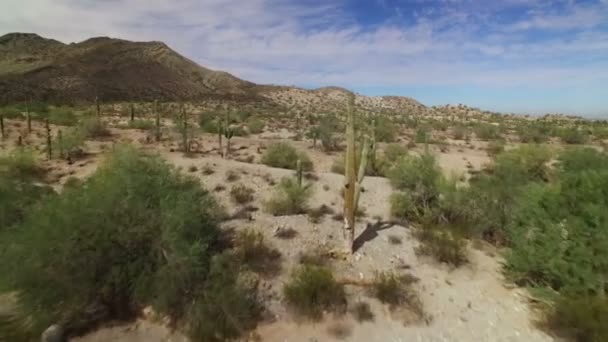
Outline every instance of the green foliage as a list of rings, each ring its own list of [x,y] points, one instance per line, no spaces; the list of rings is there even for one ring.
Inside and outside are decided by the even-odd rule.
[[[487,146],[487,151],[489,156],[494,157],[503,152],[505,148],[504,147],[504,142],[503,142],[499,140],[495,141],[490,141]]]
[[[279,251],[269,246],[266,242],[263,235],[259,232],[251,230],[243,230],[238,233],[236,237],[236,241],[235,255],[238,262],[255,272],[265,274],[276,274],[280,269],[280,259],[281,255]]]
[[[100,138],[107,137],[111,135],[111,133],[105,122],[98,118],[94,117],[83,118],[80,124],[81,129],[82,129],[87,137],[92,139],[96,138]]]
[[[41,177],[45,171],[36,160],[34,153],[31,149],[23,148],[17,148],[7,155],[0,157],[0,174],[2,177],[18,179],[28,179]]]
[[[500,136],[500,130],[498,126],[490,124],[480,123],[481,124],[477,124],[474,128],[474,131],[477,138],[484,141],[488,141],[498,139]]]
[[[61,107],[53,108],[45,115],[48,116],[49,122],[51,124],[66,126],[75,126],[78,122],[78,118],[73,111],[69,108]]]
[[[608,340],[608,325],[605,324],[608,320],[608,299],[604,297],[582,295],[580,296],[565,296],[559,299],[547,318],[547,322],[550,327],[570,337],[579,342],[602,342]]]
[[[550,133],[549,127],[540,123],[531,123],[527,124],[524,124],[518,127],[518,134],[522,143],[544,143],[548,141]]]
[[[452,135],[453,139],[458,140],[463,140],[469,137],[470,133],[467,127],[462,125],[457,125],[453,128],[452,132]]]
[[[376,116],[375,119],[375,128],[374,126],[376,141],[379,142],[394,142],[398,133],[397,126],[388,118],[384,116]]]
[[[128,128],[142,130],[147,130],[145,131],[152,130],[155,126],[155,122],[151,120],[143,119],[136,119],[128,122]]]
[[[416,235],[421,243],[415,250],[417,254],[430,256],[440,262],[448,264],[456,267],[466,263],[468,259],[466,253],[466,242],[463,238],[453,231],[444,226],[427,226],[418,230]]]
[[[423,144],[430,143],[431,137],[431,131],[429,127],[425,126],[421,126],[416,129],[414,138],[414,142],[418,144]]]
[[[265,123],[260,119],[256,117],[252,117],[247,121],[247,125],[248,131],[252,134],[257,134],[262,133],[265,127]]]
[[[421,304],[411,285],[418,280],[410,275],[405,275],[399,276],[391,272],[377,272],[371,289],[374,296],[383,303],[390,304],[394,306],[398,306],[407,303],[411,303],[421,308]]]
[[[0,271],[8,277],[11,287],[20,291],[20,303],[34,320],[33,330],[39,332],[53,322],[69,323],[68,329],[73,332],[83,331],[98,319],[118,319],[128,317],[145,305],[152,304],[157,311],[193,327],[219,318],[200,313],[219,311],[221,307],[208,307],[217,302],[209,288],[224,292],[236,287],[214,284],[213,277],[229,277],[221,272],[209,273],[211,256],[218,234],[216,213],[218,206],[209,193],[195,180],[181,175],[157,157],[144,154],[129,148],[118,148],[96,172],[80,186],[66,189],[59,195],[36,206],[17,229],[8,231],[2,238],[3,261]],[[106,314],[96,318],[90,317],[94,312]],[[185,315],[191,311],[197,311],[198,315]]]
[[[280,142],[278,143],[274,143],[269,146],[263,155],[261,160],[263,164],[273,167],[291,169],[295,170],[297,167],[298,158],[301,162],[302,168],[305,171],[310,171],[314,168],[312,162],[305,152],[298,152],[294,147],[287,143]]]
[[[206,111],[199,114],[199,125],[201,129],[205,132],[214,134],[218,133],[220,127],[219,123],[222,119],[220,114],[218,113]]]
[[[253,194],[255,193],[254,189],[253,189],[242,184],[238,184],[233,186],[230,192],[231,197],[233,201],[237,204],[245,204],[250,202],[254,200]]]
[[[12,170],[8,171],[4,168],[0,173],[0,231],[11,227],[21,222],[31,207],[46,196],[52,195],[54,192],[50,187],[38,185],[34,183],[28,178],[23,179],[24,175],[16,177]]]
[[[312,188],[308,185],[299,185],[296,179],[288,177],[282,179],[278,185],[272,198],[266,202],[266,209],[272,214],[276,216],[293,215],[302,214],[306,212],[308,208],[308,202],[312,194]]]
[[[345,292],[343,286],[336,282],[330,269],[321,266],[303,265],[293,272],[289,280],[285,285],[283,290],[286,301],[298,313],[313,319],[320,319],[324,311],[342,309],[346,302]]]
[[[5,119],[22,119],[25,117],[22,113],[20,109],[13,107],[2,107],[4,108],[0,108],[0,114],[2,114],[3,115]]]
[[[331,114],[327,114],[322,116],[318,125],[318,132],[319,138],[323,147],[325,151],[334,151],[338,149],[338,141],[335,135],[335,133],[342,130],[339,124],[339,120],[335,115]]]
[[[60,140],[57,136],[52,144],[54,147],[53,152],[55,157],[58,157],[61,152],[65,158],[70,157],[75,157],[82,152],[82,148],[84,145],[86,137],[85,133],[82,129],[76,128],[72,128],[63,134]]]
[[[408,155],[408,151],[406,147],[400,144],[397,143],[387,144],[383,151],[384,153],[384,157],[391,163],[393,163],[397,161],[402,157],[404,157]]]
[[[585,144],[588,139],[588,134],[580,128],[576,127],[571,127],[569,128],[562,128],[557,131],[557,134],[562,141],[567,144]]]

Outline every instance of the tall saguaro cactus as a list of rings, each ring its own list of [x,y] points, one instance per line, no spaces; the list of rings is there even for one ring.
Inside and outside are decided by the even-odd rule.
[[[52,158],[52,143],[51,130],[49,125],[49,121],[48,116],[45,120],[46,136],[47,150],[47,154],[48,160],[51,160]]]
[[[135,110],[134,105],[132,102],[130,105],[130,121],[133,122],[134,120],[135,114]]]
[[[366,172],[370,148],[374,148],[375,144],[375,139],[372,135],[371,144],[369,139],[366,135],[363,140],[362,152],[357,164],[356,152],[357,148],[355,143],[354,110],[354,95],[350,95],[348,113],[346,132],[346,138],[347,146],[345,158],[344,204],[344,232],[346,244],[346,248],[350,253],[354,252],[355,224],[355,217],[358,207],[362,184]]]
[[[188,118],[186,113],[185,106],[182,105],[182,110],[181,108],[182,114],[182,121],[183,125],[182,130],[182,142],[185,154],[190,152],[188,140]]]
[[[158,143],[161,139],[160,118],[160,112],[158,106],[158,100],[155,100],[154,103],[154,110],[156,119],[155,122],[155,139]]]

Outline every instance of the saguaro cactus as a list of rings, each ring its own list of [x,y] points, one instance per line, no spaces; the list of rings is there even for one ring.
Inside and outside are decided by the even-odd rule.
[[[185,154],[190,152],[188,140],[188,119],[185,108],[182,104],[182,121],[183,125],[182,130],[182,142]]]
[[[133,103],[131,103],[130,106],[130,121],[132,122],[134,121],[135,113],[135,109]]]
[[[48,160],[51,160],[52,158],[52,143],[51,130],[49,125],[49,121],[48,116],[45,120],[46,135],[47,151],[47,156]]]
[[[60,129],[57,133],[57,142],[59,154],[59,156],[62,160],[64,158],[63,143],[62,131]],[[69,154],[69,151],[68,152]]]
[[[156,119],[155,122],[155,139],[158,143],[161,139],[160,118],[160,112],[158,108],[158,102],[156,99],[154,102],[154,110]]]
[[[226,151],[225,156],[228,158],[231,152],[231,140],[234,135],[234,129],[229,127],[225,127],[227,128],[224,128],[224,136],[226,139]]]
[[[4,117],[1,113],[0,116],[0,128],[2,139],[6,138],[5,137],[5,132],[4,121]]]
[[[296,171],[297,179],[299,187],[302,187],[303,171],[302,167],[302,163],[300,159],[298,159],[296,165]]]
[[[26,103],[26,113],[27,127],[27,131],[29,135],[31,132],[31,115],[29,107],[29,100],[27,100]]]
[[[223,157],[222,141],[222,137],[224,133],[224,128],[222,123],[218,118],[218,148],[219,154]]]
[[[368,158],[370,151],[370,143],[367,135],[363,139],[363,143],[361,156],[357,165],[355,138],[354,117],[354,96],[353,94],[349,102],[347,125],[346,130],[346,138],[347,146],[345,160],[344,204],[344,232],[346,244],[346,248],[349,252],[353,252],[355,232],[355,215],[357,211],[361,190],[361,186],[367,168]]]

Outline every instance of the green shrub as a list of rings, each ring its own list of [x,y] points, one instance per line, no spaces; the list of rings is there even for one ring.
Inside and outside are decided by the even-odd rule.
[[[394,307],[406,304],[415,309],[416,312],[422,313],[422,304],[416,293],[411,285],[418,280],[410,275],[406,275],[398,276],[391,272],[377,272],[371,289],[374,296],[383,303],[388,304]]]
[[[255,193],[254,189],[241,184],[233,186],[230,192],[231,197],[233,201],[237,204],[245,204],[250,202],[254,200],[253,194]]]
[[[218,113],[206,111],[199,114],[199,125],[201,129],[205,132],[210,133],[218,133],[219,127],[218,122],[222,119],[220,114]]]
[[[287,143],[273,143],[268,147],[261,160],[263,164],[273,167],[296,170],[298,158],[301,162],[301,166],[304,171],[310,171],[314,168],[312,162],[306,153],[297,151],[296,149]]]
[[[7,155],[0,158],[0,173],[3,177],[19,179],[24,179],[39,178],[43,175],[45,171],[36,160],[34,153],[31,149],[23,148],[17,148]]]
[[[400,144],[397,143],[387,144],[383,151],[384,153],[385,158],[391,163],[393,163],[399,160],[400,158],[408,155],[408,151],[406,147]]]
[[[128,122],[128,127],[132,129],[143,130],[151,130],[155,128],[155,122],[151,120],[143,119],[136,119]]]
[[[66,132],[62,134],[61,141],[57,136],[53,143],[53,152],[56,158],[62,153],[65,158],[72,158],[77,156],[82,153],[82,148],[85,143],[85,132],[81,129],[76,128],[72,128]]]
[[[571,128],[565,128],[559,129],[557,134],[564,143],[569,144],[585,144],[588,139],[588,134],[581,129],[577,127]]]
[[[458,125],[454,127],[452,131],[452,135],[453,139],[458,140],[464,140],[464,139],[469,137],[469,132],[468,128],[462,125]]]
[[[377,142],[394,142],[396,138],[398,131],[397,127],[391,120],[384,116],[377,116],[375,119],[375,128],[374,126],[375,133],[375,137]]]
[[[481,123],[479,124],[475,125],[474,130],[476,137],[480,140],[486,141],[498,139],[500,136],[500,131],[499,127],[491,124],[487,124]]]
[[[547,318],[547,322],[550,327],[570,337],[579,342],[602,342],[608,340],[608,325],[605,324],[608,320],[608,299],[596,296],[583,295],[581,296],[565,296],[559,299]]]
[[[13,107],[3,107],[5,108],[0,108],[0,114],[2,114],[5,119],[22,119],[25,117],[22,113],[20,109]]]
[[[249,119],[247,123],[247,127],[250,133],[254,134],[258,134],[263,132],[265,126],[264,122],[260,119],[256,117],[253,117]]]
[[[275,274],[279,271],[281,266],[280,261],[281,254],[278,250],[270,247],[266,242],[263,235],[261,233],[251,230],[245,230],[238,233],[236,237],[236,245],[235,252],[237,259],[241,264],[246,266],[250,269],[255,272],[266,274]]]
[[[494,157],[503,152],[504,152],[504,142],[500,141],[490,141],[487,146],[487,152],[489,156]]]
[[[334,115],[328,114],[322,116],[318,125],[318,130],[317,132],[322,145],[325,151],[334,151],[338,149],[339,145],[335,133],[341,131],[338,118]]]
[[[522,143],[546,143],[549,139],[550,130],[545,126],[538,123],[533,124],[531,123],[527,125],[523,125],[518,128],[518,134]]]
[[[0,176],[0,230],[8,228],[21,222],[33,205],[45,197],[55,193],[52,188],[35,184],[28,179],[19,179],[1,171]]]
[[[282,179],[277,188],[275,193],[271,199],[266,202],[266,209],[272,214],[276,216],[293,215],[302,214],[306,212],[308,208],[308,202],[312,194],[312,188],[308,185],[304,185],[300,186],[294,178],[287,177]]]
[[[100,138],[107,137],[111,135],[111,133],[106,123],[99,119],[95,117],[88,118],[84,118],[80,123],[81,127],[88,138]]]
[[[429,127],[425,126],[420,126],[422,127],[417,128],[415,132],[414,141],[417,144],[423,144],[430,143],[431,137],[431,131]]]
[[[57,125],[68,126],[72,126],[78,124],[78,119],[74,112],[68,108],[61,107],[50,110],[47,115],[48,115],[49,123]]]
[[[466,245],[466,241],[447,227],[426,226],[421,228],[417,233],[416,236],[421,243],[415,250],[416,254],[431,256],[437,261],[457,267],[467,262]]]
[[[216,291],[238,292],[238,285],[225,277],[236,277],[233,272],[215,271],[210,261],[218,235],[218,206],[211,196],[195,179],[184,176],[169,166],[158,157],[147,155],[129,148],[117,148],[93,176],[78,187],[66,189],[59,195],[38,205],[17,229],[11,230],[1,240],[5,251],[0,271],[7,276],[13,289],[20,290],[20,303],[33,319],[33,330],[38,333],[52,323],[66,323],[69,332],[77,333],[87,329],[96,320],[119,319],[129,317],[146,305],[152,304],[156,311],[175,319],[192,329],[192,335],[196,336],[201,332],[196,327],[215,323],[214,335],[226,334],[221,323],[228,324],[225,315],[234,314],[237,318],[250,312],[224,312],[245,300],[245,296],[233,296],[228,303],[218,302]],[[107,313],[95,318],[93,313]],[[215,277],[228,281],[220,283]]]
[[[302,265],[293,272],[289,280],[285,285],[283,290],[286,301],[296,312],[305,316],[315,319],[320,319],[324,311],[340,309],[343,309],[346,302],[345,292],[343,286],[336,282],[330,269],[324,267],[308,265]]]

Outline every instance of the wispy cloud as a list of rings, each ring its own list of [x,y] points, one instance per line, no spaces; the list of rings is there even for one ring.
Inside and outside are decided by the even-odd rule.
[[[389,14],[382,20],[365,23],[365,13],[354,11],[350,0],[179,0],[111,0],[107,1],[49,0],[9,0],[0,14],[0,32],[20,31],[35,32],[67,42],[78,41],[94,36],[104,35],[136,40],[162,40],[180,52],[206,66],[229,71],[243,78],[258,82],[307,85],[340,85],[349,87],[427,85],[535,86],[542,87],[594,87],[608,80],[608,2],[604,0],[579,4],[573,1],[536,1],[512,0],[493,2],[478,0],[417,0],[404,7],[400,1],[380,0],[370,3]]]

